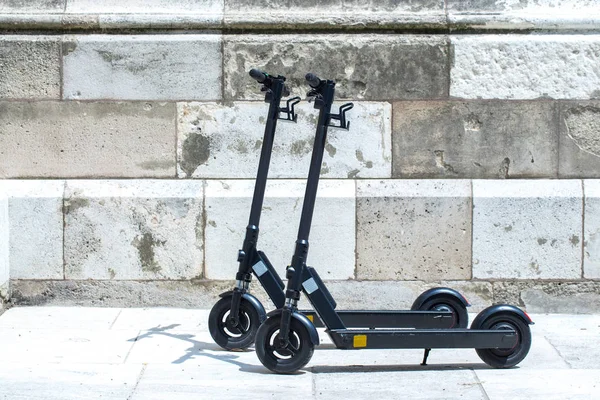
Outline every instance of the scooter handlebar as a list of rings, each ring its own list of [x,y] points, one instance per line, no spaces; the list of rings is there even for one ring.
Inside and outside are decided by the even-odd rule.
[[[266,80],[269,75],[257,69],[251,69],[249,73],[250,76],[257,81],[257,82],[262,83]]]
[[[314,74],[310,73],[307,73],[305,77],[305,78],[307,82],[312,88],[316,88],[321,84],[322,80]]]

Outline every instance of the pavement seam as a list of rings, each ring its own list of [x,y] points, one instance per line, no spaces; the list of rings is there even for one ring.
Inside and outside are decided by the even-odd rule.
[[[567,365],[570,369],[573,369],[573,367],[570,363],[570,362],[566,360],[566,359],[561,353],[558,349],[546,335],[543,335],[544,339],[548,342],[558,355]]]
[[[117,315],[113,321],[109,328],[109,330],[113,330],[112,329],[115,324],[117,320],[121,314],[123,310],[124,309],[120,309]]]
[[[138,332],[131,346],[126,355],[124,361],[123,359],[123,364],[125,364],[134,346],[137,342],[139,338],[141,331],[138,331]]]
[[[486,400],[490,400],[490,398],[487,393],[485,389],[482,384],[482,383],[474,369],[470,369],[473,374],[474,377],[476,382],[482,393],[484,399]]]
[[[312,393],[312,397],[313,399],[317,399],[316,382],[316,377],[312,368],[311,367],[309,372],[311,375],[311,379]]]
[[[132,399],[141,380],[144,374],[148,364],[144,363],[131,393],[127,398],[127,400],[131,400]]]

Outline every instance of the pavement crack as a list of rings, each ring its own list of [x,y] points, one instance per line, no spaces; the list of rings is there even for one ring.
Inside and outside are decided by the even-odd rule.
[[[131,393],[130,394],[127,398],[127,400],[131,400],[132,399],[141,380],[144,374],[148,364],[144,363]]]
[[[485,400],[490,400],[490,397],[489,397],[478,376],[475,371],[476,370],[470,369],[473,374],[474,378],[480,389]]]
[[[311,377],[312,393],[312,397],[313,399],[317,399],[316,379],[316,377],[314,373],[312,367],[310,370]]]
[[[570,369],[574,369],[573,368],[569,361],[566,360],[566,359],[548,337],[544,335],[544,339],[548,342],[558,355],[567,365]]]
[[[124,309],[120,309],[117,315],[113,321],[110,327],[109,326],[109,330],[113,330],[112,329],[115,324],[117,320],[121,314],[123,310]]]

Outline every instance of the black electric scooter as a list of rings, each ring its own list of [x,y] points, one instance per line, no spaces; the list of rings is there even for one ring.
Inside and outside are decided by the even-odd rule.
[[[253,69],[249,75],[263,85],[260,89],[266,92],[265,102],[270,103],[249,220],[242,249],[238,253],[239,268],[236,277],[236,285],[233,290],[220,294],[221,299],[213,306],[209,316],[209,330],[213,339],[221,347],[228,350],[245,349],[253,344],[258,327],[267,317],[266,311],[258,299],[249,293],[250,284],[254,273],[277,309],[283,308],[285,301],[285,286],[264,252],[257,250],[260,219],[274,137],[277,120],[296,121],[294,106],[301,100],[296,97],[288,100],[285,108],[280,107],[281,97],[289,95],[289,91],[285,86],[285,76],[272,76],[260,71]],[[423,292],[414,302],[410,311],[358,311],[346,310],[337,312],[346,326],[368,328],[372,327],[417,328],[464,328],[468,325],[467,300],[457,291],[447,288],[438,287]],[[314,311],[299,311],[318,328],[324,326]],[[353,105],[347,104],[338,115],[330,115],[330,118],[340,120],[341,127],[347,128],[345,114]],[[314,269],[307,267],[316,281],[323,287],[323,283]],[[335,304],[333,298],[326,291],[330,303]]]
[[[429,329],[399,329],[397,324],[386,324],[385,321],[403,317],[407,312],[382,312],[374,311],[352,312],[357,326],[369,329],[351,329],[342,317],[343,313],[335,310],[336,303],[314,269],[306,266],[309,244],[308,240],[310,231],[328,126],[349,128],[345,113],[353,106],[349,103],[341,106],[339,115],[330,113],[334,97],[335,81],[322,80],[312,74],[307,74],[306,79],[312,90],[307,95],[315,100],[315,108],[320,110],[295,251],[286,274],[288,279],[284,306],[269,313],[257,332],[255,345],[257,356],[265,367],[277,373],[292,373],[304,367],[311,359],[315,346],[319,344],[318,333],[310,319],[296,309],[302,289],[325,326],[335,346],[340,349],[421,348],[425,350],[422,366],[426,364],[430,350],[434,348],[475,348],[480,358],[491,367],[504,368],[515,366],[525,358],[531,346],[531,334],[529,325],[533,323],[527,314],[515,306],[507,305],[495,305],[487,308],[477,315],[470,328],[449,329],[429,326]],[[340,122],[331,124],[335,120]]]

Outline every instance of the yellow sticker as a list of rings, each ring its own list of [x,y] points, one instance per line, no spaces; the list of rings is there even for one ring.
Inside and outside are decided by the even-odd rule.
[[[314,319],[313,315],[306,315],[306,316],[310,321],[314,323]]]
[[[356,348],[362,348],[367,347],[367,336],[365,335],[355,335],[353,338],[353,347]]]

